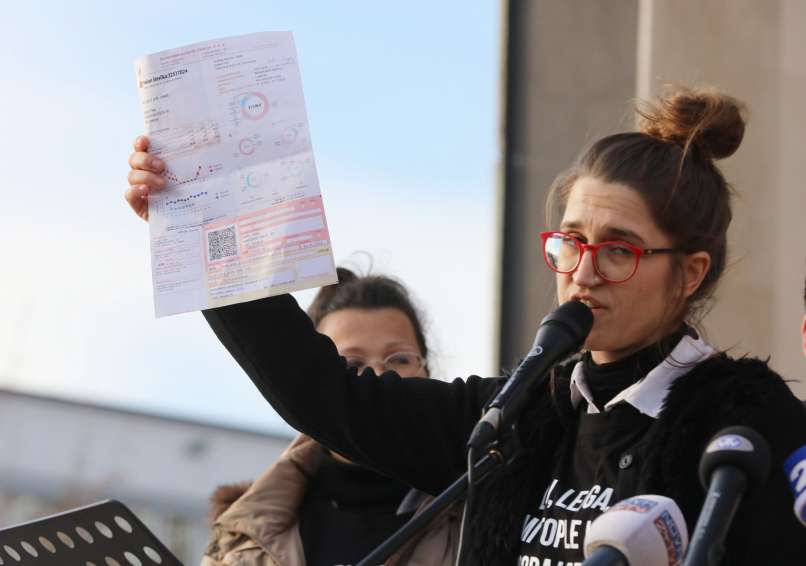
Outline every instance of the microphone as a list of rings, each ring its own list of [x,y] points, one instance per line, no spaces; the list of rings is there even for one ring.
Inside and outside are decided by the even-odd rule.
[[[593,324],[593,314],[587,306],[578,301],[568,301],[547,316],[542,320],[530,351],[488,406],[485,413],[473,430],[467,445],[473,448],[483,448],[497,438],[498,431],[514,421],[529,399],[529,392],[554,365],[579,349],[589,334]]]
[[[766,481],[770,465],[770,452],[767,442],[755,431],[747,427],[736,426],[724,429],[712,438],[702,456],[699,469],[700,481],[708,491],[692,537],[691,545],[683,566],[716,565],[721,564],[725,552],[724,541],[736,511],[744,495]]]
[[[676,503],[670,498],[657,495],[638,495],[617,503],[606,512],[595,519],[587,529],[584,545],[585,560],[582,566],[679,566],[683,558],[688,542],[688,534],[684,517]]]
[[[791,454],[784,462],[784,468],[786,475],[789,480],[795,498],[794,509],[795,514],[799,521],[806,526],[806,444]]]

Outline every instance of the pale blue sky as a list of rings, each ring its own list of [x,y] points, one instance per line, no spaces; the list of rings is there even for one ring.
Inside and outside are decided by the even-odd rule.
[[[364,249],[373,254],[377,268],[405,280],[428,312],[438,371],[445,378],[492,371],[495,191],[498,141],[500,30],[498,2],[416,1],[403,3],[361,2],[45,2],[15,3],[0,22],[0,128],[0,179],[3,195],[4,270],[0,290],[0,385],[251,427],[281,430],[281,423],[195,313],[154,320],[152,306],[147,227],[129,212],[122,199],[131,141],[143,129],[134,80],[133,60],[140,55],[214,38],[260,31],[291,30],[295,33],[314,147],[337,263]]]

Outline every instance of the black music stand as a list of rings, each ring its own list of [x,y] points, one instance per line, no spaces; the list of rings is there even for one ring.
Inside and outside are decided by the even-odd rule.
[[[0,530],[0,566],[32,565],[48,566],[184,566],[124,504],[114,500],[107,500],[94,504]]]

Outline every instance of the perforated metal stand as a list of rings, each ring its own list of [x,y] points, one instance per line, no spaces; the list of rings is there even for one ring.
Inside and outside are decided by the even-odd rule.
[[[33,565],[78,566],[183,566],[180,562],[138,518],[123,504],[114,500],[109,500],[0,530],[0,566]]]

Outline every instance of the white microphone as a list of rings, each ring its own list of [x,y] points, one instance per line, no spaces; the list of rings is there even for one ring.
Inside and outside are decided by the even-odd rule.
[[[794,511],[796,516],[801,523],[806,526],[806,444],[791,454],[785,461],[784,467],[787,478],[789,479],[795,500],[794,507]]]
[[[594,521],[587,530],[584,545],[585,558],[583,566],[678,566],[682,562],[688,543],[688,534],[684,517],[676,503],[670,498],[657,495],[638,495],[617,503]]]

